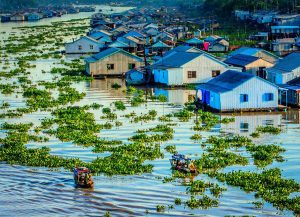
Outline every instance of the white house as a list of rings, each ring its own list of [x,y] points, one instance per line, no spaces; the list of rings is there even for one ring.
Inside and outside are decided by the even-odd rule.
[[[99,53],[101,49],[105,48],[105,44],[102,44],[100,43],[96,40],[90,37],[86,36],[83,37],[73,42],[65,44],[65,50],[67,54],[82,54],[95,53]]]
[[[250,74],[236,71],[232,70],[228,70],[219,76],[211,80],[205,84],[201,84],[196,87],[196,96],[199,102],[210,107],[211,108],[220,111],[249,110],[256,109],[273,109],[278,107],[278,88],[276,85],[261,78]]]
[[[201,83],[206,82],[215,77],[227,70],[228,65],[220,61],[211,55],[207,53],[202,51],[198,52],[183,52],[169,51],[167,55],[162,58],[154,64],[152,66],[154,77],[154,82],[171,86],[175,85],[179,86],[187,84],[196,83]]]
[[[284,84],[297,78],[300,77],[300,53],[292,53],[290,54],[284,58],[278,61],[279,62],[272,67],[267,69],[266,68],[267,79],[272,82],[276,84]]]

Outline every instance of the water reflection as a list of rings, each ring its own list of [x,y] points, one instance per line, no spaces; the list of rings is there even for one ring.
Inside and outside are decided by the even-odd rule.
[[[231,133],[243,135],[249,135],[254,132],[258,126],[272,126],[277,127],[281,126],[282,118],[282,114],[276,113],[277,114],[267,113],[251,113],[246,114],[235,114],[234,119],[235,117],[235,121],[231,123],[227,124],[221,124],[221,127],[223,131],[227,133]],[[228,114],[224,115],[221,115],[221,118],[227,118],[234,117],[231,115],[226,115]]]
[[[299,124],[300,124],[300,109],[290,109],[290,111],[289,109],[283,117],[283,119],[292,123]]]
[[[185,103],[193,101],[195,96],[195,90],[179,89],[170,89],[158,88],[154,88],[154,92],[155,96],[163,95],[167,97],[168,102],[177,105],[184,105]]]

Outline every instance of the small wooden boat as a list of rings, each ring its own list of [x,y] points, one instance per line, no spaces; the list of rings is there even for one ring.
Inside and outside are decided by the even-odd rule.
[[[145,68],[136,68],[138,69],[133,69],[125,73],[125,78],[127,86],[128,85],[142,85],[150,83],[151,77]]]
[[[74,169],[74,180],[76,187],[85,188],[92,188],[94,184],[92,177],[92,175],[89,169],[85,167],[77,167],[75,168]]]
[[[172,168],[172,169],[187,173],[197,173],[197,170],[194,164],[191,159],[186,157],[185,155],[179,154],[174,154],[170,160],[170,161]]]

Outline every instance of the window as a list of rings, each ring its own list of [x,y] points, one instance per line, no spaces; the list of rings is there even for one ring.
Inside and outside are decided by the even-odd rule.
[[[263,120],[262,123],[263,126],[274,126],[274,120]]]
[[[216,77],[220,75],[220,70],[213,70],[212,73],[212,77]]]
[[[196,71],[188,71],[188,78],[196,78]]]
[[[79,45],[78,48],[78,50],[82,50],[82,45]]]
[[[249,123],[245,123],[241,122],[240,125],[240,132],[248,132],[249,130]]]
[[[94,46],[92,45],[90,45],[90,49],[93,50],[94,48]]]
[[[128,69],[134,69],[136,67],[135,63],[129,63],[128,65]]]
[[[107,69],[110,70],[114,70],[114,64],[107,64]]]
[[[263,96],[263,101],[273,101],[274,99],[274,94],[272,93],[265,93]]]
[[[240,102],[248,102],[248,94],[241,94],[240,97]]]

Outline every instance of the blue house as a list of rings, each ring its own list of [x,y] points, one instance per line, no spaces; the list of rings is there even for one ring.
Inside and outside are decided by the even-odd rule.
[[[226,112],[226,111],[243,110],[265,110],[274,109],[278,108],[278,89],[279,89],[276,85],[261,78],[247,73],[240,72],[233,70],[228,70],[219,76],[215,78],[204,84],[201,84],[196,87],[196,95],[197,99],[200,103],[209,107],[215,110]]]
[[[10,20],[10,16],[6,15],[2,15],[4,16],[1,16],[1,22],[9,22]]]
[[[29,13],[27,17],[28,21],[37,21],[41,19],[42,17],[40,14],[36,13],[30,13],[30,15]]]
[[[197,38],[194,38],[190,39],[185,42],[185,44],[189,46],[193,46],[199,48],[200,50],[203,46],[204,41],[201,40]]]
[[[295,52],[290,54],[277,62],[273,67],[266,69],[267,79],[268,80],[276,84],[285,84],[296,79],[300,77],[300,53]]]

